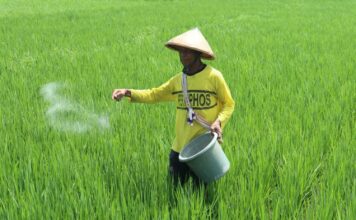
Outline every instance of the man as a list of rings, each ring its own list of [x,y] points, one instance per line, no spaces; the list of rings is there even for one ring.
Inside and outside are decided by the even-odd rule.
[[[234,102],[231,96],[230,91],[221,73],[217,70],[208,65],[204,64],[200,59],[206,59],[213,60],[215,57],[213,52],[208,43],[197,27],[169,40],[165,46],[179,52],[180,60],[183,66],[183,73],[179,73],[157,88],[143,90],[125,89],[114,89],[111,99],[118,100],[125,96],[130,98],[131,102],[152,103],[163,101],[175,101],[177,106],[176,115],[176,135],[170,155],[170,161],[169,172],[173,179],[175,186],[179,183],[184,184],[191,176],[195,184],[201,184],[198,178],[185,163],[180,162],[178,158],[180,151],[194,138],[204,133],[209,129],[212,132],[216,132],[220,141],[222,136],[222,129],[225,125],[230,117],[234,109]]]

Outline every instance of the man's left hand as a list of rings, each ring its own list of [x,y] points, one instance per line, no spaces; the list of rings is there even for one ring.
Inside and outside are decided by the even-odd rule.
[[[221,123],[220,120],[217,119],[211,126],[210,128],[212,133],[213,132],[217,133],[218,137],[218,139],[221,139],[222,135]]]

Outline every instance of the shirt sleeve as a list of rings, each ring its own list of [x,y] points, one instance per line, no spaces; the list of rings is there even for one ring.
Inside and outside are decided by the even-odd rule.
[[[222,108],[219,114],[218,115],[218,119],[220,120],[222,128],[224,127],[234,111],[235,103],[231,95],[231,94],[230,90],[223,77],[221,73],[219,73],[218,75],[217,73],[216,84],[216,92],[217,90],[218,101],[222,103]]]
[[[130,89],[131,93],[131,97],[130,100],[131,102],[144,103],[154,103],[166,101],[174,101],[174,96],[172,95],[173,87],[173,83],[174,77],[172,77],[172,78],[158,87],[149,89],[141,90]]]

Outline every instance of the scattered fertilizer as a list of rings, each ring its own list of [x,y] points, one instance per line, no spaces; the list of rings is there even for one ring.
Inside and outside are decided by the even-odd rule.
[[[100,129],[98,130],[108,129],[110,126],[108,117],[104,115],[99,115],[95,113],[89,111],[82,106],[60,95],[59,90],[65,87],[62,83],[53,82],[42,86],[41,90],[41,94],[46,102],[51,104],[46,112],[46,116],[51,126],[59,130],[64,131],[70,132],[81,133],[87,132],[93,129]]]

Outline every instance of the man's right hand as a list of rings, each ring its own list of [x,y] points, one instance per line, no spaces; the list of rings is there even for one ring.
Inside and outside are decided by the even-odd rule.
[[[123,98],[121,97],[128,96],[129,96],[130,98],[131,94],[130,90],[126,89],[115,89],[112,94],[112,99],[118,101],[119,101]]]

